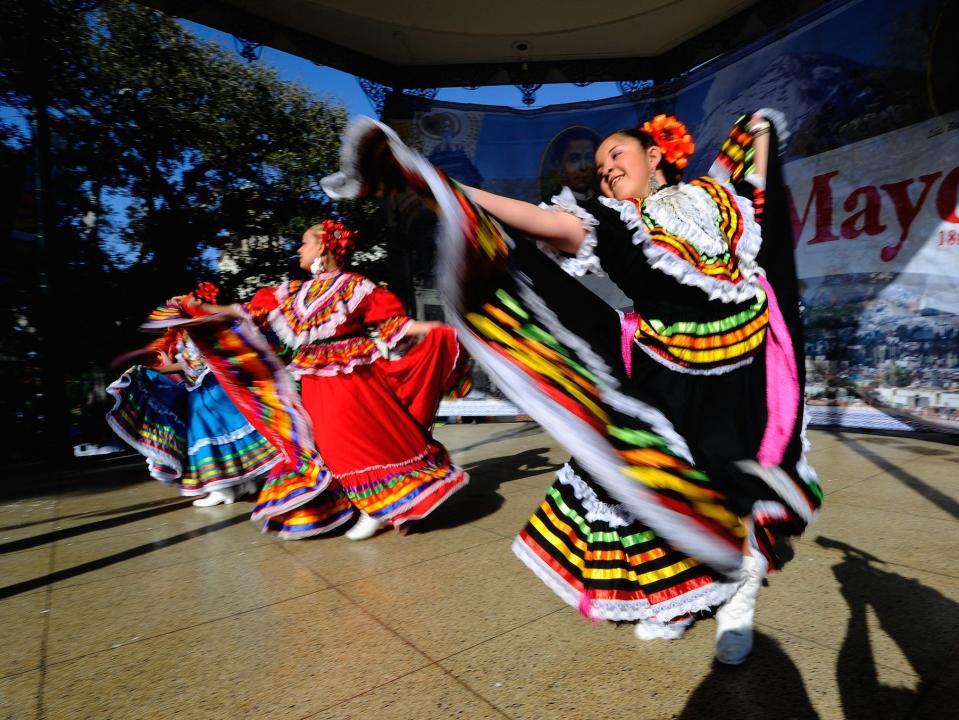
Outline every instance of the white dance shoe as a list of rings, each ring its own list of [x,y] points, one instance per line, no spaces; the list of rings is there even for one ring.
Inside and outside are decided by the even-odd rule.
[[[351,540],[361,540],[368,539],[387,527],[388,523],[376,519],[365,513],[361,512],[359,518],[352,528],[345,533],[345,537]]]
[[[739,665],[745,661],[753,647],[753,621],[757,594],[766,574],[767,566],[764,558],[752,555],[743,559],[743,583],[736,592],[715,614],[717,624],[716,633],[715,656],[718,662],[728,665]]]
[[[222,504],[226,505],[234,503],[236,499],[245,495],[255,494],[257,487],[255,481],[248,480],[237,486],[233,486],[211,491],[207,496],[193,501],[192,505],[196,507],[209,507]]]

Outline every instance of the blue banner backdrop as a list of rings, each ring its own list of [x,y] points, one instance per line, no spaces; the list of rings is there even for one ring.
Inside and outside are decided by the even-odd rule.
[[[600,137],[618,128],[635,127],[659,112],[673,113],[689,126],[698,147],[686,177],[705,173],[735,118],[742,112],[767,107],[783,111],[790,125],[784,160],[804,303],[808,380],[807,392],[813,424],[904,430],[920,428],[959,433],[959,80],[952,41],[959,21],[959,4],[943,0],[906,0],[894,3],[847,0],[828,4],[786,31],[649,91],[603,101],[555,106],[530,111],[429,101],[392,95],[383,116],[409,143],[455,178],[500,194],[539,202],[566,185],[579,194],[595,193],[592,154]],[[629,302],[607,283],[590,279],[590,286],[615,306]]]

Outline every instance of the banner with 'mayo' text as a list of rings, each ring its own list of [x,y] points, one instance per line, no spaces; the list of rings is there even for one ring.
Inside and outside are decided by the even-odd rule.
[[[384,117],[405,139],[453,177],[498,193],[539,203],[565,185],[580,197],[596,193],[593,154],[600,139],[616,129],[637,126],[659,112],[673,113],[689,126],[698,147],[686,177],[704,174],[739,113],[769,107],[784,112],[790,127],[783,158],[802,293],[807,356],[807,393],[813,423],[903,430],[920,428],[959,433],[959,85],[953,38],[959,18],[959,4],[943,0],[905,0],[896,3],[838,0],[824,6],[783,33],[714,62],[664,86],[610,100],[526,110],[436,102],[399,95],[390,98]],[[608,282],[592,279],[586,282],[613,305],[623,307],[629,301]]]

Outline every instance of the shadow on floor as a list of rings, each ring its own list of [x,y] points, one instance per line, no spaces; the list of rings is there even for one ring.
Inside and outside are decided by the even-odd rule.
[[[542,429],[535,423],[529,422],[518,428],[513,428],[494,433],[488,437],[478,442],[466,446],[448,449],[451,454],[455,454],[468,451],[506,439],[527,436],[537,435],[542,433]]]
[[[80,512],[67,515],[57,515],[56,517],[43,519],[7,526],[0,527],[0,532],[25,528],[48,523],[83,518],[91,518],[109,515],[115,515],[172,504],[180,505],[183,501],[182,496],[139,503],[119,508],[111,508]]]
[[[832,568],[850,611],[847,632],[838,653],[835,671],[844,718],[851,720],[875,720],[881,718],[939,717],[952,711],[945,708],[923,707],[924,699],[959,650],[959,605],[935,590],[885,569],[882,560],[843,542],[820,537],[815,540],[821,547],[842,552],[843,558]],[[818,718],[798,668],[776,641],[757,631],[754,650],[748,661],[740,667],[716,665],[690,698],[679,718],[689,720],[793,718],[800,720]],[[886,684],[879,678],[883,657],[877,657],[875,648],[884,646],[870,636],[870,614],[885,634],[895,643],[919,679],[915,689]],[[808,680],[815,681],[817,669],[813,668]]]
[[[144,555],[235,525],[249,521],[249,517],[246,513],[160,540],[156,540],[92,561],[0,588],[0,599],[18,595],[57,582],[68,579],[140,556]]]
[[[849,544],[819,536],[815,542],[823,547],[843,552],[842,560],[832,568],[850,610],[848,629],[838,656],[836,672],[845,718],[853,720],[893,717],[912,718],[927,692],[936,682],[947,663],[959,651],[959,604],[916,580],[903,577],[884,568],[885,562]],[[873,616],[884,633],[893,640],[919,679],[916,689],[886,685],[880,680],[875,651],[877,644],[870,636],[869,615]]]
[[[746,664],[736,667],[723,666],[715,661],[711,672],[697,688],[678,717],[682,720],[717,720],[726,718],[740,720],[768,720],[774,718],[797,720],[811,720],[819,717],[813,708],[799,671],[777,642],[760,632],[756,632],[753,652]]]
[[[951,497],[924,482],[919,478],[911,474],[892,461],[882,457],[864,444],[865,440],[857,440],[842,435],[839,440],[852,451],[867,459],[886,473],[953,516],[959,519],[959,503]]]
[[[33,536],[16,540],[0,545],[0,554],[32,548],[84,534],[111,528],[176,511],[192,504],[192,499],[178,498],[172,501],[163,500],[152,503],[143,503],[136,507],[146,507],[146,509],[72,527],[59,529]],[[105,511],[101,514],[108,514],[123,513],[122,509],[115,511]],[[59,521],[66,518],[56,518],[54,522]]]
[[[411,529],[414,532],[425,532],[438,529],[447,529],[469,523],[492,514],[502,506],[504,499],[497,491],[501,483],[557,471],[562,465],[550,462],[548,456],[550,449],[545,447],[526,450],[512,455],[491,458],[468,464],[464,468],[470,475],[470,484],[452,497],[438,510]]]

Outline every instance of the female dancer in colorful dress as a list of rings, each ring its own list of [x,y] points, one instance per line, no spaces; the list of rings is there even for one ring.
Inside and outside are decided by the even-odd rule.
[[[116,400],[107,417],[108,424],[121,438],[146,457],[151,476],[169,484],[175,484],[182,496],[199,497],[192,504],[201,507],[233,503],[238,497],[257,493],[255,477],[269,471],[278,461],[277,451],[259,434],[234,405],[210,371],[187,333],[181,329],[171,329],[158,341],[143,350],[153,359],[150,364],[133,366],[106,389]],[[204,282],[196,292],[215,300],[216,288]],[[171,379],[171,375],[182,376],[178,382]]]
[[[798,291],[779,175],[764,190],[767,168],[779,172],[766,150],[776,130],[758,114],[738,121],[710,175],[680,184],[678,174],[693,143],[678,120],[660,116],[643,129],[614,132],[598,147],[596,159],[603,198],[578,204],[564,192],[547,208],[457,186],[404,146],[390,129],[365,119],[354,126],[343,149],[343,172],[323,182],[332,197],[353,197],[410,186],[442,213],[439,279],[448,305],[458,312],[462,341],[507,393],[571,451],[576,461],[562,470],[547,497],[514,544],[514,552],[559,595],[590,617],[634,621],[640,639],[679,637],[697,613],[719,606],[716,659],[729,664],[743,663],[751,648],[754,600],[769,563],[778,566],[788,558],[784,537],[798,533],[814,516],[822,495],[803,457]],[[565,253],[564,269],[573,274],[602,269],[634,301],[634,311],[622,317],[559,269],[523,234]],[[757,216],[766,207],[762,231]]]
[[[300,267],[313,275],[309,281],[291,281],[261,290],[244,306],[195,305],[204,313],[226,312],[252,320],[275,335],[293,353],[287,369],[300,381],[303,406],[311,419],[318,453],[334,481],[318,499],[289,512],[268,517],[266,528],[285,537],[301,537],[328,530],[349,519],[357,509],[360,517],[346,535],[353,540],[366,539],[389,525],[398,528],[426,516],[469,481],[466,472],[452,464],[446,450],[429,432],[441,397],[453,391],[465,395],[467,360],[451,327],[410,319],[399,299],[367,278],[344,269],[356,235],[338,223],[327,220],[306,230],[299,249]],[[267,486],[259,502],[267,506],[284,488]]]

